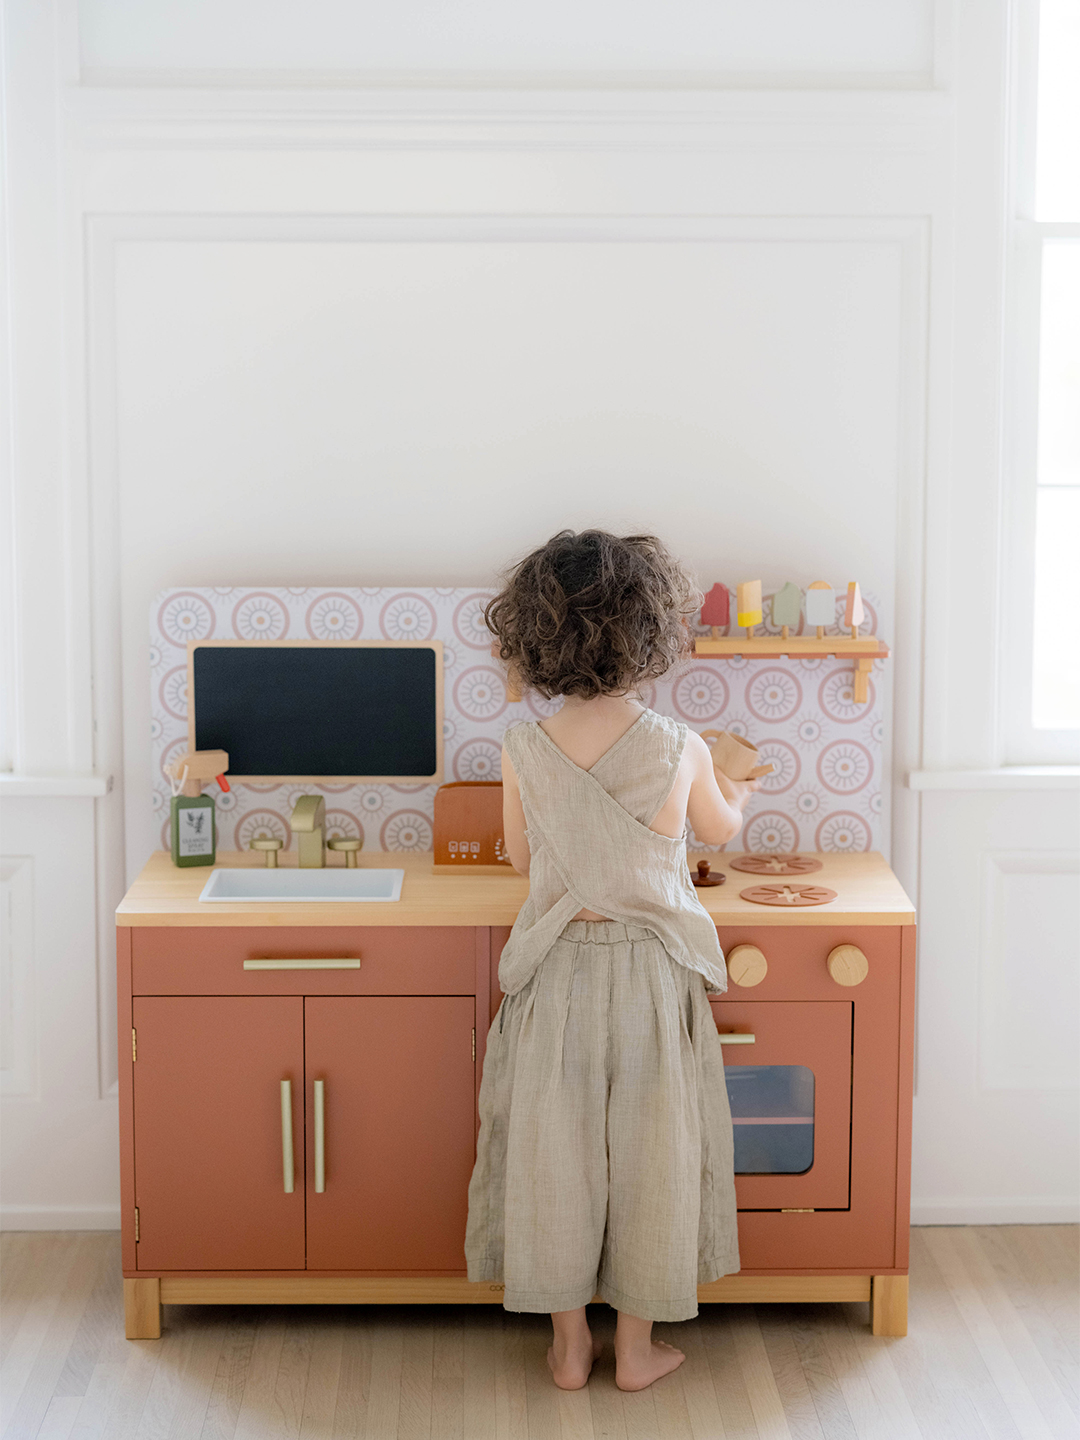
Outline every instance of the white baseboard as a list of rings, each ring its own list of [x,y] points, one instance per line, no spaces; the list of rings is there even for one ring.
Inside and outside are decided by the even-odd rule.
[[[965,1199],[912,1202],[911,1225],[1068,1224],[1080,1223],[1080,1202],[1066,1197],[1054,1198],[1013,1198],[994,1201]],[[92,1207],[36,1205],[25,1206],[7,1205],[0,1208],[0,1231],[119,1230],[121,1221],[119,1207]]]
[[[911,1225],[964,1225],[1073,1224],[1080,1223],[1080,1198],[1073,1196],[1053,1197],[1006,1197],[990,1200],[972,1197],[911,1201]]]
[[[0,1231],[90,1231],[119,1230],[121,1225],[119,1206],[0,1205]]]

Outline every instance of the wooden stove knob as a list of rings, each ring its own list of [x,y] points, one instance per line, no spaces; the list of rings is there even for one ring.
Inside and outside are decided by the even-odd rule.
[[[726,956],[726,963],[728,975],[731,981],[742,988],[747,988],[759,985],[765,978],[769,967],[763,951],[754,945],[742,944],[734,947]]]
[[[864,982],[869,970],[868,960],[860,948],[851,944],[842,944],[830,951],[826,963],[830,975],[835,982],[844,986],[854,986]]]

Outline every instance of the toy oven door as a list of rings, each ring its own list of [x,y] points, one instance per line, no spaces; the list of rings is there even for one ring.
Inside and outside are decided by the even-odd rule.
[[[839,1001],[745,1002],[713,1001],[713,1013],[724,1044],[725,1074],[733,1121],[737,1202],[739,1210],[846,1209],[849,1205],[852,1050],[852,1003]]]

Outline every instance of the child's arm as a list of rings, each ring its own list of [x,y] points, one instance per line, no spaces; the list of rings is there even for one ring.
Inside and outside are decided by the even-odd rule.
[[[531,855],[525,832],[525,817],[516,775],[504,746],[501,759],[503,791],[503,827],[505,844],[513,868],[525,877],[529,874]]]
[[[687,733],[686,750],[693,768],[686,815],[696,837],[705,845],[721,845],[733,838],[742,826],[742,813],[752,794],[760,788],[759,780],[734,781],[714,768],[710,749],[704,740],[692,730]]]

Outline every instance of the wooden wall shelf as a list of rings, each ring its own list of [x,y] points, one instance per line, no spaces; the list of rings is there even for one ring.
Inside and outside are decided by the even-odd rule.
[[[744,657],[751,658],[777,658],[783,656],[794,658],[853,657],[855,664],[853,696],[856,703],[865,703],[868,698],[868,677],[874,660],[889,658],[889,646],[877,637],[827,636],[820,639],[812,635],[752,637],[732,635],[718,638],[695,637],[694,654],[704,658]]]

